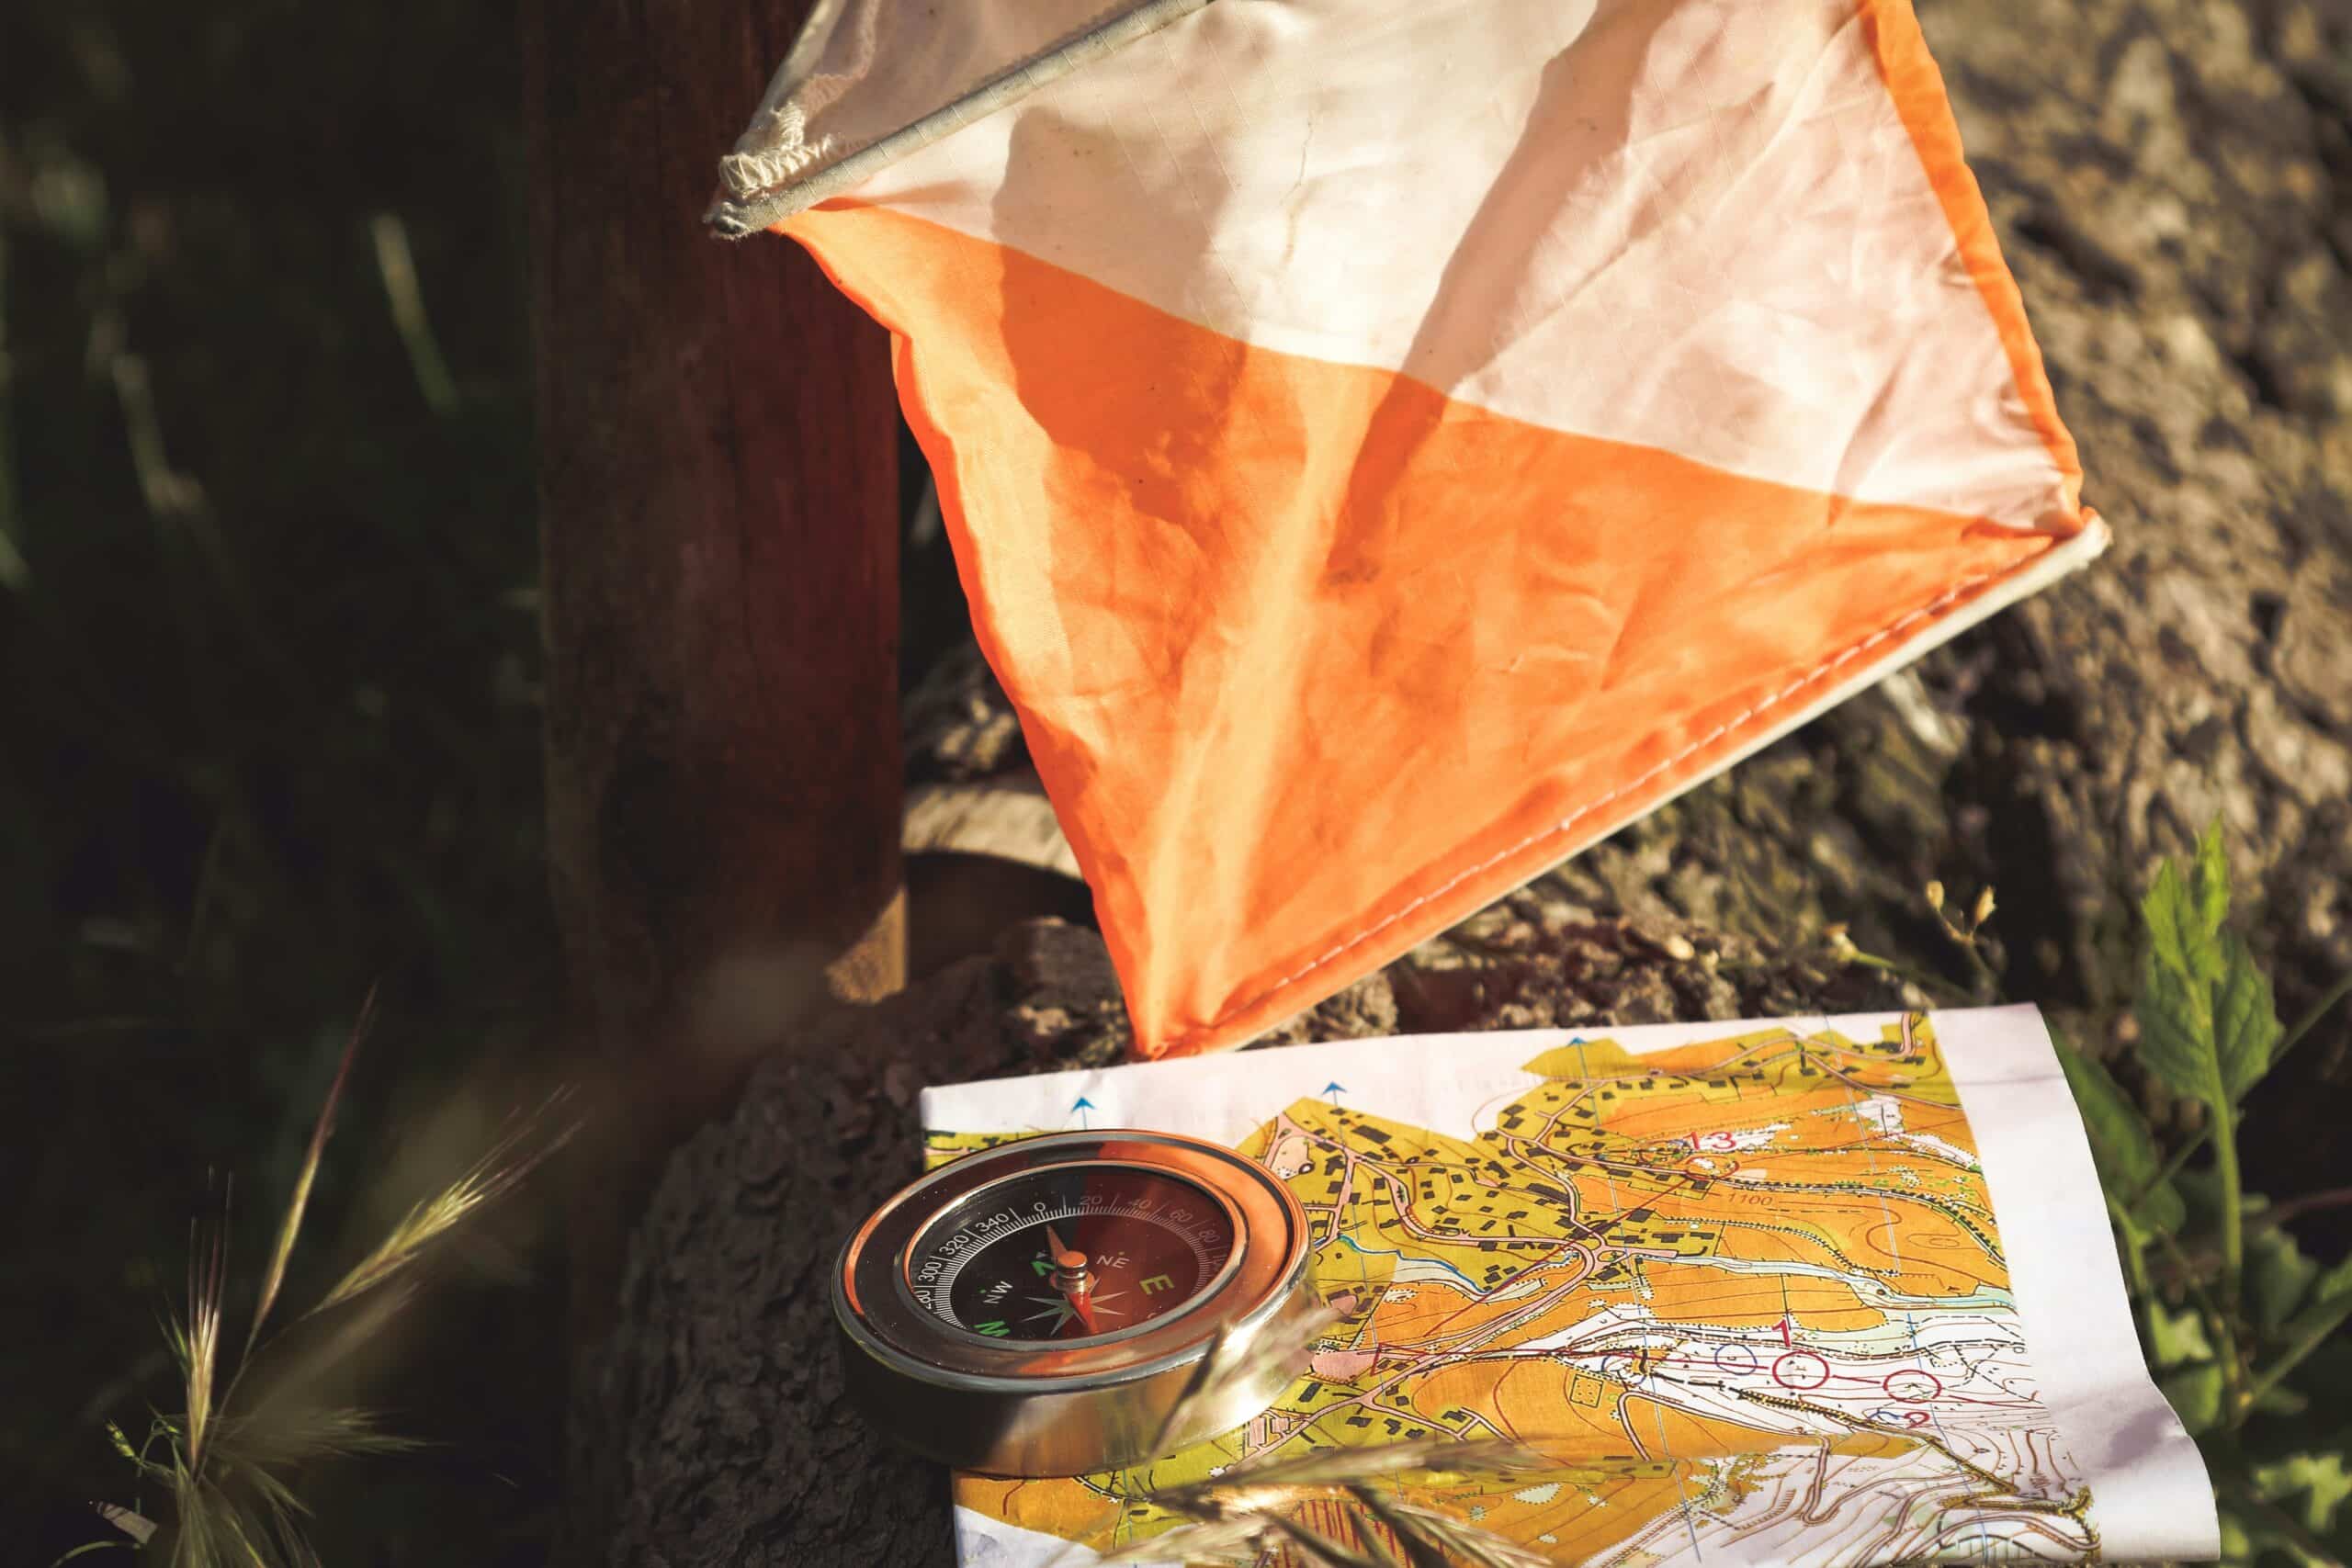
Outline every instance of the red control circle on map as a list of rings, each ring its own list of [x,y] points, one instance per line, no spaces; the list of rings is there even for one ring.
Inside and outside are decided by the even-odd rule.
[[[1942,1394],[1943,1388],[1939,1379],[1921,1369],[1905,1369],[1890,1374],[1883,1380],[1883,1387],[1889,1396],[1906,1403],[1924,1403]]]
[[[1827,1361],[1817,1353],[1807,1350],[1794,1350],[1782,1355],[1772,1363],[1771,1375],[1781,1386],[1796,1391],[1812,1391],[1823,1387],[1829,1379],[1830,1370]]]

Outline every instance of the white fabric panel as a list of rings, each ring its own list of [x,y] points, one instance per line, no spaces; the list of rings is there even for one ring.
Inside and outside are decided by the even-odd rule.
[[[2058,472],[2015,389],[2009,365],[1848,0],[1222,0],[890,166],[851,193],[1051,261],[1174,314],[1265,348],[1404,371],[1468,402],[1553,429],[1656,446],[1746,475],[1873,501],[1935,506],[2020,526],[2073,526]]]

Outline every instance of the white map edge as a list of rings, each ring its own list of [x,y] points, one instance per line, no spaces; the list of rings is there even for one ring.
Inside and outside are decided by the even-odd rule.
[[[2095,1478],[2091,1513],[2105,1562],[2218,1558],[2219,1528],[2211,1482],[2194,1442],[2153,1382],[2142,1359],[2088,1144],[2038,1007],[1933,1010],[1929,1015],[1978,1148],[2041,1398],[2075,1462]],[[1047,1132],[1078,1127],[1075,1111],[1047,1126],[1032,1120],[1038,1108],[1088,1102],[1091,1126],[1136,1126],[1237,1143],[1264,1120],[1266,1105],[1320,1094],[1337,1083],[1350,1104],[1435,1130],[1460,1131],[1494,1097],[1538,1081],[1518,1065],[1555,1046],[1604,1035],[1634,1055],[1774,1027],[1830,1028],[1864,1039],[1900,1013],[1877,1013],[1362,1039],[926,1088],[919,1106],[925,1128],[967,1133]],[[1097,1552],[956,1506],[959,1568],[1086,1568]],[[1272,1077],[1290,1077],[1302,1086],[1284,1095]]]
[[[1101,1554],[1085,1545],[1020,1527],[957,1504],[953,1509],[956,1551],[956,1568],[1088,1568],[1101,1561]],[[1149,1568],[1182,1568],[1172,1562]]]
[[[2030,1005],[1932,1012],[1931,1019],[1978,1149],[2041,1395],[2077,1463],[2096,1477],[2091,1514],[2105,1561],[2211,1560],[2221,1554],[2212,1485],[2193,1440],[2152,1381],[2141,1353],[2087,1138],[2078,1117],[2036,1114],[2037,1106],[2073,1103],[2043,1019]],[[2183,1526],[2197,1550],[2183,1551]]]

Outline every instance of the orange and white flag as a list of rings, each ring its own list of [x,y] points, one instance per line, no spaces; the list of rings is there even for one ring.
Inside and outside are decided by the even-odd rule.
[[[724,172],[719,228],[787,233],[894,334],[903,405],[932,464],[975,622],[1093,893],[1144,1053],[1196,1052],[1244,1042],[2096,553],[2104,539],[1920,31],[1906,0],[1169,0],[1106,8],[1099,0],[826,0]]]

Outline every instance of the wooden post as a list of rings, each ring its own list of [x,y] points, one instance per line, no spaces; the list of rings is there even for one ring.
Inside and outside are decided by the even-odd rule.
[[[551,878],[579,1026],[594,1038],[604,1116],[574,1217],[574,1277],[584,1333],[603,1321],[622,1236],[655,1162],[677,1136],[719,1106],[752,1057],[782,1043],[786,1025],[826,997],[871,999],[903,983],[896,649],[896,424],[886,334],[835,292],[798,247],[780,239],[720,242],[700,223],[717,169],[797,28],[805,0],[524,0],[521,19],[529,164],[547,675],[546,781]]]

